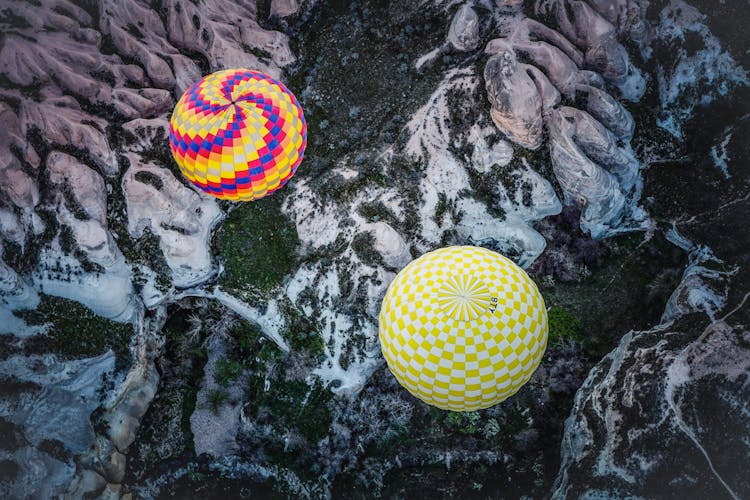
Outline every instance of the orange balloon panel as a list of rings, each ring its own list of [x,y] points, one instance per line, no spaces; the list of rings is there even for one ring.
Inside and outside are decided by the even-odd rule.
[[[302,109],[294,95],[280,82],[263,73],[246,69],[232,69],[215,72],[198,81],[185,92],[176,105],[170,121],[170,145],[174,158],[185,177],[202,190],[219,198],[240,201],[248,201],[261,198],[284,186],[294,174],[303,157],[306,144],[307,128]]]

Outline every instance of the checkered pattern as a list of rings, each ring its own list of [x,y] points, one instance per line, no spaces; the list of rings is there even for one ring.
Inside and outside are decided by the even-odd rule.
[[[170,121],[170,144],[173,155],[183,174],[200,189],[219,198],[240,201],[248,201],[261,198],[281,187],[293,176],[302,159],[306,145],[307,129],[302,109],[294,95],[281,83],[262,73],[245,69],[234,69],[215,72],[205,77],[190,87],[180,99],[175,108]]]
[[[457,411],[470,411],[489,407],[509,397],[528,381],[540,362],[546,347],[548,331],[547,316],[544,301],[535,284],[521,268],[501,255],[479,247],[457,246],[440,249],[426,254],[412,262],[400,272],[388,289],[381,308],[379,320],[379,334],[382,350],[389,367],[399,382],[418,398],[439,408]]]

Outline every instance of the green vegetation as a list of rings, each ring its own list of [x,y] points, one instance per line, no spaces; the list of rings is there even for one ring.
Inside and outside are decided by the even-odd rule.
[[[313,444],[327,435],[331,422],[331,417],[328,404],[333,394],[318,382],[309,386],[300,370],[310,370],[288,364],[292,359],[290,354],[283,352],[272,342],[263,337],[256,326],[243,321],[232,329],[232,333],[237,349],[233,356],[237,363],[248,370],[247,402],[244,409],[245,414],[263,424],[272,425],[280,438],[267,444],[266,451],[274,462],[283,462],[289,465],[294,461],[283,450],[282,436],[290,432],[297,434]],[[294,360],[298,362],[302,353],[306,352],[316,357],[323,349],[321,337],[299,318],[295,320],[293,315],[290,328],[298,334],[284,337],[290,340],[294,353]],[[229,372],[235,368],[232,362],[228,362]]]
[[[355,235],[352,241],[351,246],[358,258],[365,264],[373,267],[382,266],[384,265],[383,257],[381,255],[375,248],[375,239],[374,234],[370,231],[364,231]]]
[[[213,389],[208,392],[207,397],[207,402],[209,407],[213,413],[218,415],[219,411],[228,400],[229,396],[227,392],[223,390]]]
[[[134,241],[133,252],[129,252],[126,256],[131,263],[138,263],[142,264],[156,273],[156,278],[155,283],[158,290],[165,293],[171,289],[173,281],[171,268],[167,264],[166,259],[160,247],[160,237],[152,232],[150,228],[146,226],[141,237]]]
[[[242,374],[242,367],[239,362],[229,359],[221,359],[217,361],[215,366],[214,381],[223,387],[227,388]]]
[[[47,333],[28,338],[23,345],[27,354],[51,352],[67,358],[89,357],[101,354],[110,348],[118,354],[118,365],[122,357],[129,353],[128,348],[133,330],[132,324],[117,323],[99,316],[84,306],[72,300],[41,294],[41,304],[34,310],[17,311],[13,313],[32,325],[49,325]]]
[[[281,212],[281,198],[273,195],[253,202],[240,204],[230,212],[214,239],[214,251],[223,259],[225,268],[220,280],[221,286],[228,290],[241,293],[248,291],[248,286],[266,293],[280,284],[284,277],[296,267],[297,261],[295,250],[299,242],[295,224]]]
[[[553,306],[548,311],[549,339],[551,343],[561,342],[565,340],[571,340],[579,342],[583,342],[583,327],[581,322],[572,314],[563,308],[558,306]]]
[[[480,426],[481,418],[480,414],[477,412],[448,412],[445,422],[448,428],[456,430],[463,434],[476,434],[482,427]]]
[[[281,377],[271,381],[269,389],[265,390],[264,384],[265,380],[261,377],[255,377],[249,385],[248,403],[245,408],[246,412],[257,417],[261,417],[261,412],[266,415],[263,419],[270,419],[266,422],[277,428],[282,435],[289,431],[295,431],[305,438],[312,444],[320,440],[328,434],[331,422],[331,417],[328,402],[333,395],[319,383],[314,383],[312,387],[302,380],[288,380]]]
[[[551,307],[550,316],[550,340],[554,339],[561,331],[563,336],[575,331],[575,321],[566,320],[566,315],[551,310],[558,306],[580,322],[585,349],[592,359],[599,359],[612,349],[616,343],[627,330],[647,328],[657,323],[663,312],[666,301],[679,280],[687,260],[684,252],[668,242],[658,233],[649,239],[644,239],[643,234],[631,234],[613,237],[605,240],[608,254],[600,263],[590,268],[590,275],[577,282],[555,282],[553,286],[542,287],[541,291],[547,305]],[[543,275],[532,276],[538,284],[543,282]]]
[[[232,354],[234,359],[238,360],[243,366],[254,372],[262,371],[268,363],[272,363],[281,358],[283,353],[280,351],[277,345],[263,337],[258,326],[249,322],[243,321],[233,328],[231,332],[238,350]]]

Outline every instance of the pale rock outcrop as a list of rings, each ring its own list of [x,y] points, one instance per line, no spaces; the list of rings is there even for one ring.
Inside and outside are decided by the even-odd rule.
[[[456,12],[450,25],[447,40],[457,51],[472,51],[478,46],[479,40],[479,18],[476,12],[469,3],[461,6]]]
[[[7,195],[9,200],[16,206],[25,208],[29,210],[36,206],[39,201],[39,191],[32,178],[19,167],[11,167],[0,170],[0,185],[4,186],[3,190],[5,195]]]
[[[125,260],[107,226],[107,203],[105,183],[99,174],[70,155],[55,150],[47,156],[47,165],[50,187],[54,188],[54,199],[59,222],[71,230],[77,250],[81,251],[89,261],[100,266],[100,270],[95,273],[63,273],[53,264],[54,254],[47,249],[42,253],[48,269],[36,275],[36,281],[48,292],[81,301],[103,316],[124,321],[132,320],[134,312],[134,301],[130,267],[126,264]],[[61,260],[66,260],[71,269],[81,269],[82,264],[66,256]]]
[[[739,462],[748,454],[747,440],[737,438],[745,435],[750,422],[747,412],[741,410],[750,396],[748,380],[750,357],[747,341],[750,336],[746,321],[746,295],[736,308],[721,318],[702,320],[697,313],[682,320],[675,318],[650,330],[631,332],[625,335],[618,346],[592,369],[576,396],[571,414],[566,422],[562,445],[561,467],[551,498],[607,497],[620,496],[624,490],[633,495],[653,497],[663,495],[744,497],[748,490],[745,469]],[[696,311],[699,309],[683,309],[678,315]],[[680,287],[691,288],[689,282],[683,282]],[[720,424],[715,420],[721,414]]]
[[[40,266],[31,277],[34,287],[49,295],[57,296],[80,302],[97,314],[114,321],[126,323],[132,321],[136,310],[136,300],[132,283],[132,270],[118,249],[112,254],[108,249],[101,253],[101,262],[109,266],[100,272],[88,272],[84,271],[79,260],[71,255],[64,255],[58,241],[52,246],[40,251]],[[98,257],[97,253],[102,250],[101,242],[105,241],[102,232],[97,230],[94,235],[100,243],[93,247],[94,251],[86,255],[94,258]],[[76,237],[85,242],[89,235],[83,234]],[[86,227],[78,226],[79,231],[84,232]],[[65,219],[71,223],[73,219]]]
[[[490,113],[495,124],[510,140],[525,148],[538,149],[547,138],[554,173],[564,192],[566,203],[583,206],[581,227],[597,239],[629,227],[641,227],[645,215],[636,205],[640,192],[639,163],[627,142],[633,133],[634,123],[631,114],[605,90],[605,81],[633,86],[612,71],[587,63],[587,57],[599,50],[611,55],[606,64],[624,63],[622,46],[616,40],[613,26],[590,8],[578,6],[571,10],[580,13],[572,20],[565,17],[557,22],[567,22],[562,34],[527,18],[507,17],[500,21],[500,37],[488,42],[485,52],[491,55],[484,72],[487,96],[492,106]],[[560,105],[561,95],[582,105],[584,110]],[[546,3],[544,9],[565,10],[561,1]],[[584,68],[600,70],[602,75]],[[518,62],[521,57],[530,64]]]
[[[123,177],[122,186],[127,204],[128,218],[128,231],[135,238],[139,238],[147,226],[160,238],[160,246],[173,274],[174,286],[181,288],[190,287],[203,281],[214,272],[209,246],[210,232],[213,226],[221,218],[221,213],[215,201],[188,188],[181,183],[166,169],[145,164],[133,164]],[[143,172],[159,180],[160,187],[139,180],[137,174]]]
[[[222,213],[214,199],[204,194],[200,194],[177,180],[167,168],[142,161],[140,156],[143,149],[151,147],[151,141],[159,129],[166,130],[167,124],[164,119],[144,120],[140,119],[125,123],[124,128],[136,140],[126,148],[131,167],[123,174],[122,187],[127,206],[128,222],[128,232],[135,238],[139,238],[147,226],[160,240],[160,247],[172,272],[174,287],[183,288],[193,286],[204,281],[216,272],[212,262],[209,246],[209,241],[212,228],[222,218]]]
[[[99,26],[102,34],[111,37],[112,42],[123,55],[135,59],[142,65],[151,81],[157,88],[172,89],[175,84],[175,76],[165,58],[159,55],[180,54],[169,42],[166,29],[157,12],[145,5],[132,0],[106,1],[100,8]]]
[[[551,215],[558,215],[562,209],[562,204],[558,198],[551,183],[530,166],[528,162],[524,159],[518,171],[520,175],[519,181],[515,191],[506,191],[506,197],[503,204],[506,213],[517,216],[527,223],[535,222]]]
[[[487,90],[488,99],[492,105],[491,114],[492,119],[499,129],[504,131],[510,140],[526,148],[535,149],[541,146],[543,137],[543,115],[544,101],[537,87],[533,77],[534,71],[530,66],[517,62],[512,52],[507,51],[491,57],[485,67],[484,74]],[[549,108],[555,102],[547,100]],[[559,102],[559,93],[557,98]]]
[[[174,103],[171,94],[167,90],[157,89],[144,89],[116,88],[113,92],[115,110],[124,117],[130,119],[141,118],[149,118],[160,115],[171,110]]]
[[[39,192],[38,188],[30,176],[24,171],[19,158],[15,156],[14,151],[22,153],[32,167],[36,168],[40,165],[37,153],[27,142],[24,137],[25,132],[22,127],[19,117],[7,103],[0,101],[0,120],[3,124],[4,133],[0,135],[0,174],[0,191],[12,204],[29,213],[39,201]]]
[[[57,193],[58,200],[65,202],[65,192],[70,193],[74,201],[84,212],[87,217],[96,221],[106,228],[107,193],[104,181],[98,173],[80,162],[75,158],[65,153],[58,151],[53,151],[47,158],[47,166],[50,182],[61,189]]]
[[[366,227],[373,232],[375,242],[374,249],[382,256],[384,261],[387,265],[397,269],[403,268],[412,260],[412,256],[406,243],[401,235],[388,224],[384,222],[376,222]]]
[[[281,18],[296,14],[300,7],[300,0],[272,0],[271,3],[270,12],[271,16],[276,16]]]
[[[523,267],[528,267],[545,248],[546,242],[543,236],[537,232],[526,222],[518,216],[508,216],[502,221],[492,217],[486,210],[484,206],[474,200],[468,198],[460,200],[458,205],[464,214],[459,223],[455,225],[455,230],[464,240],[467,244],[488,247],[511,258]]]
[[[587,0],[589,5],[616,27],[619,33],[639,42],[644,41],[645,36],[649,29],[648,23],[645,20],[645,10],[649,3],[638,0]]]
[[[29,100],[24,100],[21,106],[20,118],[25,135],[31,130],[37,129],[43,132],[43,137],[52,144],[70,146],[87,153],[104,175],[115,175],[119,169],[115,157],[106,136],[107,122],[100,118],[92,116],[82,111],[77,101],[68,95],[59,97],[49,97],[40,103]]]
[[[557,22],[556,28],[585,54],[585,67],[600,74],[608,82],[618,87],[625,99],[636,101],[643,95],[646,85],[646,79],[632,63],[626,50],[618,40],[616,28],[585,1],[578,0],[543,0],[537,3],[537,12],[554,15]]]
[[[160,377],[156,365],[156,360],[161,353],[164,345],[164,340],[161,330],[166,319],[166,308],[162,305],[154,308],[154,314],[146,318],[141,310],[135,321],[136,330],[135,334],[136,342],[133,352],[134,360],[126,376],[109,395],[108,399],[103,403],[104,412],[101,418],[106,424],[105,434],[99,434],[89,448],[77,458],[79,466],[75,479],[67,485],[67,494],[76,498],[99,491],[108,483],[116,484],[122,481],[125,471],[127,450],[135,440],[137,431],[141,421],[156,393]]]
[[[354,211],[337,203],[322,200],[320,194],[310,188],[302,178],[289,187],[292,191],[285,201],[283,210],[297,225],[297,229],[305,254],[323,250],[330,246],[338,246],[341,250],[333,264],[317,259],[300,266],[283,288],[283,298],[295,304],[300,311],[320,325],[319,331],[324,342],[324,358],[312,372],[335,393],[343,395],[355,395],[363,388],[368,378],[378,366],[377,311],[388,284],[395,276],[387,267],[397,266],[406,260],[404,249],[399,243],[399,239],[406,244],[402,234],[392,228],[379,228],[385,237],[376,237],[374,245],[384,245],[388,239],[394,245],[381,253],[385,265],[372,262],[362,262],[349,242],[359,233],[378,230],[379,222],[370,222]],[[381,188],[376,191],[367,189],[350,202],[353,208],[373,199],[388,201],[393,194],[390,190]],[[346,364],[342,361],[352,342],[360,342],[360,346]],[[356,292],[364,290],[364,297]]]
[[[107,103],[111,98],[111,88],[107,84],[92,77],[91,73],[108,63],[114,64],[114,59],[100,54],[98,47],[101,42],[101,34],[90,28],[93,21],[87,12],[71,2],[60,2],[59,8],[70,13],[73,17],[69,17],[47,9],[40,9],[29,2],[11,1],[12,9],[29,24],[29,32],[43,33],[44,43],[29,43],[22,33],[15,31],[8,34],[0,52],[0,71],[13,82],[19,85],[46,84],[56,84],[66,90],[96,102]]]
[[[100,356],[81,360],[60,360],[51,355],[29,357],[14,356],[0,362],[0,376],[13,376],[30,387],[4,398],[0,408],[0,415],[23,430],[23,444],[15,449],[0,448],[0,458],[13,460],[29,466],[19,469],[19,474],[0,487],[0,492],[9,497],[19,497],[36,496],[46,498],[52,497],[70,482],[75,472],[75,467],[72,461],[61,462],[62,457],[54,457],[38,449],[41,442],[56,439],[63,447],[63,453],[73,455],[85,451],[95,441],[95,433],[90,420],[91,414],[101,402],[98,392],[102,384],[102,376],[111,374],[114,369],[115,355],[111,350]]]
[[[256,21],[257,13],[255,2],[238,2],[224,1],[202,4],[184,3],[170,0],[168,4],[166,28],[169,34],[169,40],[178,47],[203,54],[209,62],[213,70],[247,67],[263,71],[275,77],[281,77],[280,68],[294,62],[295,59],[288,44],[288,38],[280,32],[264,30]]]
[[[474,146],[471,158],[471,167],[481,173],[488,173],[494,165],[503,166],[507,165],[513,158],[514,152],[512,145],[508,141],[502,140],[497,140],[493,143],[487,140],[494,132],[494,127],[480,127],[475,124],[470,131],[470,139]]]
[[[23,309],[34,309],[39,303],[39,297],[35,289],[25,280],[12,269],[0,260],[0,318],[5,319],[4,324],[0,328],[6,331],[22,331],[21,324],[18,318],[12,315],[9,311]]]
[[[14,212],[6,208],[0,208],[0,236],[5,241],[11,242],[23,247],[25,243],[25,231],[20,219]]]
[[[689,262],[683,273],[681,280],[667,301],[661,321],[664,324],[696,311],[702,312],[714,321],[716,315],[726,306],[727,282],[739,271],[737,267],[729,268],[724,262],[717,258],[707,246],[697,245],[688,239],[673,228],[667,234],[668,240],[688,253]]]
[[[469,106],[465,101],[449,103],[447,94],[461,91],[470,92],[477,88],[479,80],[471,67],[449,72],[425,105],[417,111],[405,127],[411,134],[406,144],[406,152],[427,163],[424,179],[419,180],[423,203],[420,211],[423,241],[415,243],[417,248],[425,250],[424,240],[437,245],[443,232],[454,229],[460,238],[456,243],[482,244],[510,254],[523,266],[529,265],[545,249],[545,239],[531,227],[533,221],[561,211],[561,205],[550,183],[537,174],[532,174],[525,163],[521,168],[523,172],[517,172],[520,186],[526,182],[532,187],[532,202],[529,207],[520,208],[516,193],[499,183],[493,187],[494,197],[491,204],[506,213],[504,220],[490,214],[487,205],[470,196],[464,197],[459,194],[472,191],[467,168],[455,155],[453,146],[463,140],[472,146],[471,167],[486,175],[494,168],[506,166],[511,159],[512,148],[502,140],[490,147],[491,135],[479,122],[468,129],[464,138],[448,121],[451,106]],[[444,203],[453,205],[452,216],[436,221],[435,217],[441,194],[445,197]],[[492,64],[490,72],[502,72],[505,63],[515,64],[502,58]],[[493,82],[493,93],[502,98],[506,82]],[[511,104],[524,114],[524,107],[519,100]],[[551,98],[560,94],[549,85]],[[517,135],[534,136],[524,129]],[[536,91],[533,81],[529,81],[530,88]],[[508,113],[508,121],[514,118]]]
[[[626,196],[638,180],[639,163],[628,149],[618,147],[616,137],[592,117],[583,111],[563,106],[554,111],[548,123],[550,134],[550,153],[555,174],[566,195],[566,201],[571,204],[583,202],[585,206],[580,225],[594,237],[600,237],[615,229],[626,211]]]

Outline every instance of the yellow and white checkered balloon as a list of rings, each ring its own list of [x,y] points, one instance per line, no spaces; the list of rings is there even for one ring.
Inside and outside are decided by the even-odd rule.
[[[382,350],[389,368],[400,383],[415,396],[428,404],[455,411],[471,411],[489,407],[509,397],[527,382],[539,364],[546,348],[548,329],[547,315],[543,299],[535,284],[523,270],[507,258],[484,248],[467,246],[453,246],[430,252],[413,261],[401,271],[389,287],[382,304],[379,319],[379,334]]]

